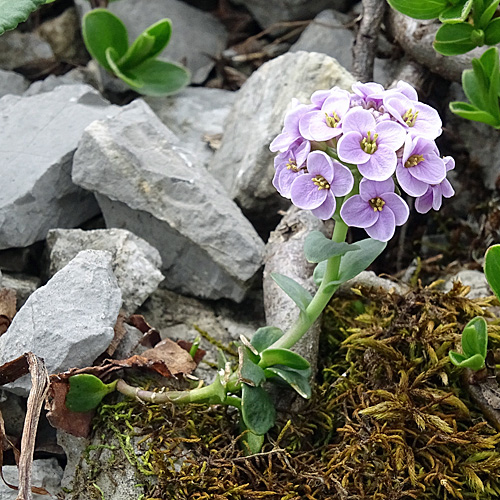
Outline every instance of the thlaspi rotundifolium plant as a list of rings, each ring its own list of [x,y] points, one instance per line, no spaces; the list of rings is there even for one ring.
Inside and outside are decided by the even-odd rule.
[[[82,34],[87,49],[91,55],[102,67],[122,80],[135,91],[144,95],[157,96],[169,95],[178,91],[187,85],[190,80],[190,73],[184,66],[170,62],[158,60],[157,57],[169,43],[172,32],[172,25],[170,19],[162,19],[144,30],[129,47],[127,28],[118,17],[108,10],[103,8],[96,8],[84,15],[82,22]]]
[[[449,357],[452,363],[457,366],[463,368],[468,368],[475,371],[479,371],[485,367],[488,340],[487,323],[483,317],[478,316],[474,318],[467,324],[462,333],[461,343],[462,353],[451,351],[449,353]],[[487,281],[497,298],[500,300],[500,245],[492,245],[486,252],[485,257],[484,270]]]
[[[16,28],[18,24],[25,21],[29,15],[40,7],[45,4],[51,3],[54,0],[0,0],[0,36],[5,32]]]
[[[500,17],[495,17],[500,0],[418,0],[387,0],[391,7],[407,16],[417,19],[431,19],[438,18],[443,24],[436,33],[434,49],[441,54],[448,56],[463,54],[483,45],[496,46],[500,41]],[[496,128],[500,128],[500,107],[499,103],[500,85],[499,53],[497,47],[490,47],[481,57],[472,59],[472,69],[464,70],[462,77],[463,89],[470,102],[450,102],[450,110],[463,118],[484,123]]]
[[[266,382],[280,381],[287,384],[305,399],[311,396],[309,362],[291,350],[319,317],[340,285],[366,269],[380,254],[399,226],[408,221],[409,207],[401,196],[402,192],[416,198],[415,207],[421,213],[439,209],[443,199],[455,194],[445,175],[455,166],[453,158],[440,156],[435,140],[441,133],[441,121],[435,109],[419,101],[415,89],[405,82],[399,82],[398,87],[387,91],[377,83],[358,83],[353,86],[353,93],[337,88],[314,92],[308,105],[294,100],[284,119],[284,130],[272,141],[271,150],[277,153],[273,183],[279,193],[299,208],[309,210],[321,220],[334,219],[335,223],[331,240],[315,230],[305,240],[305,257],[309,262],[317,264],[314,275],[318,288],[314,296],[292,279],[280,274],[272,274],[273,279],[298,307],[297,319],[286,332],[274,325],[258,329],[250,340],[242,337],[238,352],[238,366],[232,366],[221,351],[216,379],[212,384],[191,390],[155,393],[132,387],[122,380],[116,381],[116,389],[126,395],[157,403],[169,401],[178,404],[202,402],[230,405],[239,409],[241,428],[245,433],[248,452],[258,452],[262,446],[265,433],[275,424],[276,412],[272,400],[266,389]],[[88,410],[88,402],[100,400],[113,387],[92,383],[87,384],[72,384],[67,401],[73,410],[78,410],[80,398],[83,406]],[[363,228],[370,237],[350,245],[345,241],[349,227]],[[85,391],[97,391],[99,396],[94,399]]]

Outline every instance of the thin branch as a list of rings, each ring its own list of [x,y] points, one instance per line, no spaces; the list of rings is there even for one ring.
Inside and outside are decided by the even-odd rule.
[[[362,0],[363,10],[363,14],[353,51],[353,72],[355,77],[364,82],[373,80],[374,59],[376,54],[378,37],[379,32],[386,5],[386,0]]]

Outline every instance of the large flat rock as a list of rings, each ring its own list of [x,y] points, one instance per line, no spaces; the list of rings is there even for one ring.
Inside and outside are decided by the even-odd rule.
[[[110,104],[88,85],[69,85],[58,87],[50,92],[29,97],[7,95],[0,99],[0,159],[2,175],[2,188],[0,192],[0,248],[23,247],[44,239],[49,229],[55,227],[75,227],[100,212],[93,196],[71,182],[71,167],[73,154],[85,127],[95,120],[113,115],[118,108]]]
[[[102,251],[87,250],[80,253],[66,266],[52,277],[46,285],[36,290],[18,312],[6,333],[0,337],[0,366],[29,351],[44,359],[48,372],[57,373],[76,367],[90,366],[97,357],[106,349],[113,338],[114,333],[113,329],[122,303],[121,293],[111,267],[111,253]],[[7,390],[23,396],[27,396],[31,385],[29,375],[3,387]]]
[[[74,158],[73,179],[76,184],[95,192],[108,227],[127,228],[159,249],[162,258],[166,286],[174,291],[211,299],[226,298],[241,301],[250,280],[260,268],[263,248],[263,243],[251,225],[221,186],[189,151],[183,148],[174,134],[164,126],[148,106],[139,100],[126,107],[112,119],[94,122],[86,129]]]
[[[350,90],[354,79],[336,60],[324,54],[300,51],[295,53],[288,53],[266,63],[253,73],[239,91],[234,105],[225,123],[221,147],[214,156],[209,166],[209,170],[223,185],[231,196],[245,210],[249,212],[267,213],[274,200],[281,198],[272,185],[274,170],[273,161],[276,154],[269,151],[269,143],[281,132],[284,116],[294,97],[305,103],[309,102],[310,97],[313,92],[320,89],[328,89],[335,86]]]

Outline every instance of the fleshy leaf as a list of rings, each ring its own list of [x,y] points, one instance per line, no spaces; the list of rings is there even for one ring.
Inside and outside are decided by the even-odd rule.
[[[276,283],[295,303],[299,308],[301,312],[305,313],[308,306],[312,299],[311,294],[298,283],[291,278],[285,276],[278,273],[272,273],[271,276]]]
[[[495,18],[488,24],[485,30],[485,45],[497,45],[500,41],[500,18]]]
[[[492,18],[495,13],[498,6],[500,2],[500,0],[492,0],[483,10],[477,24],[478,27],[484,29],[488,24]]]
[[[500,245],[493,245],[487,249],[485,256],[484,271],[489,285],[498,299],[500,300]]]
[[[31,13],[47,2],[44,0],[0,0],[0,35],[9,30],[15,29],[18,24],[26,20]]]
[[[248,430],[244,423],[243,418],[240,418],[240,429],[242,433],[245,432],[245,433],[242,437],[243,448],[247,456],[255,454],[260,452],[264,443],[265,438],[264,435],[258,435]]]
[[[304,245],[304,251],[307,260],[312,263],[318,263],[335,256],[343,255],[348,252],[358,249],[358,246],[354,244],[352,245],[344,242],[340,243],[335,242],[328,238],[319,231],[312,231],[306,238]]]
[[[449,3],[447,0],[388,0],[389,5],[394,9],[406,15],[415,19],[433,19],[439,17],[442,11],[448,7]]]
[[[261,361],[260,365],[264,367],[269,367],[273,365],[284,365],[297,370],[304,370],[310,367],[310,363],[304,358],[297,353],[288,349],[280,348],[276,348],[274,349],[267,349],[261,352]]]
[[[480,110],[476,107],[468,103],[456,101],[455,102],[451,102],[449,106],[451,111],[461,117],[468,120],[481,122],[494,127],[500,127],[500,122],[497,120],[490,114],[485,111]]]
[[[282,330],[276,327],[270,326],[266,326],[258,329],[253,336],[251,340],[251,343],[259,353],[268,348],[283,336],[284,334]]]
[[[316,285],[319,286],[323,280],[326,269],[327,262],[325,261],[318,263],[318,264],[315,268],[313,274],[313,279]]]
[[[258,435],[263,435],[274,425],[276,416],[276,411],[269,395],[262,387],[252,387],[244,383],[242,386],[242,393],[241,414],[246,427],[252,432]]]
[[[478,316],[470,321],[465,327],[462,334],[462,349],[465,356],[471,357],[477,354],[481,355],[484,358],[486,358],[488,340],[487,323],[483,317]]]
[[[83,17],[82,24],[82,33],[85,45],[91,56],[102,66],[109,71],[114,71],[107,60],[106,51],[109,47],[113,48],[116,61],[120,58],[127,52],[128,46],[128,36],[126,27],[118,17],[106,9],[98,8],[90,11]]]
[[[449,56],[463,54],[473,49],[480,44],[473,40],[475,29],[468,23],[458,23],[456,24],[445,24],[440,27],[436,34],[436,37],[433,45],[436,51],[443,55]]]
[[[327,285],[336,286],[349,280],[355,277],[373,263],[373,262],[383,251],[386,247],[387,243],[369,238],[364,240],[357,242],[358,250],[353,251],[346,254],[341,258],[339,272],[339,276],[338,280],[332,281]]]
[[[265,380],[265,376],[263,368],[254,363],[249,355],[249,350],[243,346],[238,347],[239,360],[238,375],[240,381],[253,386],[260,386]]]
[[[468,368],[477,371],[482,369],[485,365],[485,358],[478,354],[471,357],[466,357],[461,354],[454,351],[449,351],[449,357],[453,364],[461,368]]]
[[[121,71],[125,71],[159,55],[170,41],[172,30],[171,20],[167,19],[162,19],[148,28],[140,34],[127,51],[127,52],[118,63]]]
[[[312,392],[311,387],[307,378],[295,371],[291,370],[287,370],[286,367],[281,367],[273,366],[266,369],[265,372],[268,379],[270,373],[279,376],[283,380],[289,384],[299,395],[306,399],[310,399]]]
[[[76,412],[87,412],[96,408],[105,396],[115,390],[116,381],[109,384],[105,384],[96,376],[89,374],[80,374],[69,377],[69,382],[70,388],[66,396],[66,407],[70,410]]]
[[[451,6],[447,8],[440,14],[439,19],[443,23],[448,23],[452,24],[466,21],[472,8],[473,0],[460,1],[457,5]]]

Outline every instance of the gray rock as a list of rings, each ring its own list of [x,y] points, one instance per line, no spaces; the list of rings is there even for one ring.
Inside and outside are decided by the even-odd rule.
[[[29,87],[29,82],[21,75],[12,71],[0,70],[0,98],[8,94],[21,95]]]
[[[108,251],[112,256],[112,268],[122,293],[124,309],[129,313],[133,313],[148,297],[158,286],[164,277],[159,270],[161,266],[161,258],[159,252],[147,242],[126,230],[120,229],[112,229],[85,231],[77,229],[73,230],[55,229],[48,232],[47,239],[47,247],[50,254],[50,264],[49,275],[51,276],[68,264],[80,251],[89,249]]]
[[[30,351],[43,358],[49,373],[58,373],[73,367],[89,366],[108,346],[114,335],[113,329],[121,304],[121,293],[111,268],[111,256],[108,252],[88,250],[78,254],[67,266],[60,271],[45,285],[32,294],[24,306],[20,309],[6,333],[0,337],[0,365]],[[29,392],[30,384],[29,376],[25,376],[3,387],[7,390],[26,397]]]
[[[26,413],[26,400],[23,398],[7,392],[8,391],[0,390],[0,412],[4,421],[6,434],[16,439],[21,437],[23,430]]]
[[[349,7],[352,2],[348,0],[275,0],[271,1],[265,0],[232,0],[237,4],[243,5],[249,10],[260,25],[264,28],[268,27],[273,24],[283,21],[290,21],[306,19],[311,19],[323,10],[329,8],[337,10],[344,10]]]
[[[55,227],[75,227],[100,212],[93,196],[72,183],[70,174],[72,157],[84,128],[94,120],[112,116],[118,108],[103,100],[95,90],[85,85],[60,86],[51,92],[30,97],[6,96],[0,99],[0,159],[2,166],[3,189],[0,194],[0,249],[26,246],[45,237],[48,229]]]
[[[447,108],[447,119],[450,130],[454,130],[454,136],[458,138],[468,151],[470,155],[470,164],[480,168],[478,172],[481,176],[486,189],[495,190],[500,182],[500,131],[493,128],[483,123],[466,120],[455,115]],[[458,83],[453,83],[450,87],[450,101],[468,101],[461,87]]]
[[[24,96],[30,96],[54,90],[57,87],[61,85],[88,84],[97,89],[99,84],[99,82],[96,74],[89,69],[90,64],[86,67],[79,67],[74,69],[63,75],[58,76],[54,75],[50,75],[43,80],[36,81],[31,84],[24,94]]]
[[[45,495],[33,494],[33,500],[43,500],[56,499],[56,495],[60,492],[61,479],[63,475],[63,471],[55,458],[34,460],[32,471],[32,485],[38,487],[42,487],[49,491],[50,495]],[[5,479],[8,483],[18,485],[18,471],[17,466],[4,466],[2,470]],[[16,500],[18,492],[9,488],[2,482],[0,482],[0,500]]]
[[[402,282],[395,282],[388,279],[377,276],[373,271],[363,271],[352,279],[344,283],[340,286],[340,290],[344,291],[348,291],[352,288],[357,286],[381,288],[390,293],[393,292],[400,295],[404,295],[410,291],[410,286]]]
[[[162,60],[178,62],[186,65],[192,73],[192,83],[202,83],[207,77],[214,65],[214,59],[226,46],[227,34],[221,23],[212,15],[194,8],[178,0],[122,0],[118,2],[110,3],[109,10],[121,18],[128,30],[130,42],[134,40],[144,29],[163,18],[169,18],[172,22],[173,30],[171,39],[165,51],[158,57]],[[75,0],[81,14],[89,10],[88,0]]]
[[[226,90],[201,87],[189,87],[174,96],[164,97],[146,97],[146,101],[164,124],[182,140],[183,146],[191,151],[203,164],[207,165],[214,153],[216,146],[210,147],[209,143],[218,144],[222,135],[224,122],[235,100],[236,93]]]
[[[14,70],[23,66],[40,62],[45,60],[54,61],[54,55],[49,44],[45,41],[37,34],[33,32],[22,33],[18,29],[4,33],[0,38],[0,68],[7,70]]]
[[[40,278],[22,274],[4,274],[2,276],[2,286],[16,291],[17,305],[18,311],[23,306],[29,297],[40,285]]]
[[[290,52],[305,51],[323,53],[336,59],[340,65],[350,71],[352,68],[352,48],[355,38],[354,33],[344,26],[350,19],[350,17],[330,9],[320,12],[303,32],[297,41],[290,47]]]
[[[471,299],[489,297],[493,294],[488,284],[484,273],[480,271],[464,269],[453,276],[447,279],[443,286],[444,291],[450,291],[453,287],[453,283],[456,281],[460,281],[463,285],[470,286],[471,289],[467,297]]]
[[[178,145],[179,141],[159,120],[145,103],[139,100],[126,107],[112,119],[95,122],[87,128],[74,158],[73,181],[88,190],[95,191],[108,227],[119,227],[128,229],[158,248],[162,257],[166,286],[182,293],[213,299],[225,297],[238,301],[242,300],[249,281],[260,267],[263,244],[253,228],[217,182],[189,152]]]
[[[295,53],[288,53],[266,63],[253,73],[240,90],[232,110],[225,123],[224,134],[221,146],[210,163],[209,170],[223,185],[231,196],[246,211],[268,212],[273,200],[283,200],[271,184],[274,172],[273,161],[275,154],[269,151],[269,144],[281,131],[286,110],[294,97],[303,102],[308,102],[312,93],[319,89],[328,89],[334,86],[349,89],[354,82],[353,77],[332,58],[323,54],[302,51]]]

